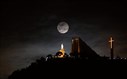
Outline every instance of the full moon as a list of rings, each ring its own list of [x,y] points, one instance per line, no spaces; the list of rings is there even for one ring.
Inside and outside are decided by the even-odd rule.
[[[69,28],[69,25],[65,22],[60,22],[57,26],[57,30],[61,33],[63,34],[68,32]]]

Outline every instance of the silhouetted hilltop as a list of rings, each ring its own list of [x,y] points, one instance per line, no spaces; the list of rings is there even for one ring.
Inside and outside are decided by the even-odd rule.
[[[102,57],[100,56],[85,43],[81,38],[77,37],[73,37],[72,40],[72,45],[70,55],[67,55],[64,49],[63,43],[62,45],[61,43],[61,48],[55,55],[49,54],[46,58],[42,57],[39,59],[35,61],[37,62],[31,63],[32,64],[28,67],[24,68],[20,70],[14,71],[9,77],[9,79],[37,79],[50,78],[48,77],[55,78],[66,78],[71,77],[76,78],[74,77],[82,78],[87,77],[85,76],[92,75],[88,77],[92,77],[95,73],[100,72],[98,73],[107,72],[113,72],[120,69],[121,70],[126,69],[127,65],[127,59],[117,58],[113,59],[115,58],[109,59],[112,57]]]
[[[78,75],[76,76],[83,74],[87,74],[85,73],[89,74],[86,72],[92,71],[92,73],[96,71],[102,71],[100,72],[105,71],[103,72],[110,70],[110,72],[114,71],[116,68],[117,66],[117,71],[119,67],[121,69],[127,67],[127,60],[123,59],[117,59],[111,60],[107,58],[103,57],[102,57],[98,59],[89,59],[73,58],[69,57],[65,58],[54,58],[48,59],[46,62],[45,58],[41,57],[43,58],[36,60],[36,62],[32,63],[31,64],[29,67],[14,71],[9,77],[9,79],[41,79],[51,77],[52,75],[57,78],[60,78],[56,76],[65,75],[66,73],[66,76],[72,76],[69,74],[73,74],[73,77],[76,73]]]

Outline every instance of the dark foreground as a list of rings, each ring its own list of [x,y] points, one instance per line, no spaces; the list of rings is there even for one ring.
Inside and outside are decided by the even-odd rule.
[[[65,78],[71,77],[74,78],[87,78],[85,77],[91,78],[96,77],[100,77],[100,75],[104,77],[109,76],[113,76],[114,73],[118,73],[114,75],[116,77],[119,72],[119,74],[127,70],[126,67],[127,69],[127,60],[123,59],[122,60],[120,59],[111,60],[109,59],[83,59],[77,58],[79,59],[71,58],[65,58],[61,59],[63,58],[50,59],[47,61],[46,62],[44,58],[42,58],[33,63],[28,67],[20,70],[15,71],[7,78],[12,79],[41,79],[54,78],[52,79],[58,78],[56,79]]]

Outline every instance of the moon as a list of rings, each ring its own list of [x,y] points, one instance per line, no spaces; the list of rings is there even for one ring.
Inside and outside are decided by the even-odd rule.
[[[58,33],[59,32],[62,34],[67,33],[69,29],[69,26],[67,22],[60,22],[57,26]]]

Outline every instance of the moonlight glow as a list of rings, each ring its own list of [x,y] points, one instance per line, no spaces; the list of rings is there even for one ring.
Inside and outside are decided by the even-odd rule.
[[[65,22],[60,22],[57,27],[57,30],[61,33],[63,34],[68,32],[69,28],[69,25]]]

